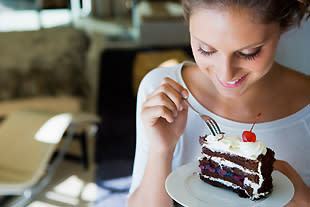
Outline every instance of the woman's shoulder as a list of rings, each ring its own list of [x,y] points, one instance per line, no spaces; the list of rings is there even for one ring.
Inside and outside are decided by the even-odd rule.
[[[178,71],[182,68],[183,63],[179,63],[181,64],[170,65],[172,66],[166,66],[158,67],[154,69],[153,69],[146,74],[145,78],[160,78],[168,76],[174,76],[178,75]]]
[[[292,98],[296,98],[301,101],[305,104],[310,104],[310,75],[307,75],[296,70],[291,69],[286,67],[283,68],[284,73],[283,78],[285,86],[285,91],[287,91],[289,95],[292,95]]]
[[[163,79],[166,77],[168,77],[178,82],[180,81],[180,72],[183,66],[183,63],[181,63],[176,65],[165,67],[158,67],[151,70],[145,74],[139,84],[139,88],[138,91],[143,91],[147,93],[148,93],[158,87]]]
[[[151,85],[154,83],[155,85],[159,85],[163,78],[168,77],[177,81],[178,81],[179,76],[183,63],[181,63],[176,65],[165,67],[160,67],[150,70],[143,78],[141,82],[141,84],[144,84]]]

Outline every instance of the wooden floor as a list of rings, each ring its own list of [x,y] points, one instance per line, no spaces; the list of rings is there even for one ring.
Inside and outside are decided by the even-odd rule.
[[[69,206],[84,207],[89,207],[94,206],[97,194],[97,187],[95,183],[95,171],[96,167],[94,164],[90,165],[89,169],[85,170],[82,164],[66,160],[64,160],[56,172],[52,180],[48,186],[42,192],[35,196],[31,202],[26,207],[65,207]]]

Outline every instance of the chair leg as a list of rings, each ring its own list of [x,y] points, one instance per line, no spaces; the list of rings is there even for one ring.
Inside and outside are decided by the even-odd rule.
[[[84,169],[88,169],[89,165],[88,154],[88,148],[87,137],[86,132],[83,132],[80,137],[80,144],[82,155],[82,162],[83,160]]]
[[[30,188],[30,189],[25,190],[23,194],[21,195],[11,196],[7,196],[3,199],[5,200],[1,200],[1,207],[24,207],[30,202],[33,195],[33,192],[34,188]]]

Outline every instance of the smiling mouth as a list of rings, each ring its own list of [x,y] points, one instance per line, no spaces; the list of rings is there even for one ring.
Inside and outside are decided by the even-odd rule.
[[[225,82],[221,81],[217,76],[217,78],[221,85],[227,88],[235,88],[239,86],[243,83],[246,78],[248,74],[244,75],[238,79],[237,79],[233,81]]]

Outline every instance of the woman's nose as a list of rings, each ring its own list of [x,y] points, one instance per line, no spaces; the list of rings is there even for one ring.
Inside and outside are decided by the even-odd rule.
[[[228,82],[233,80],[234,76],[234,70],[232,62],[232,58],[230,57],[224,57],[219,64],[217,75],[220,80],[224,82]]]

